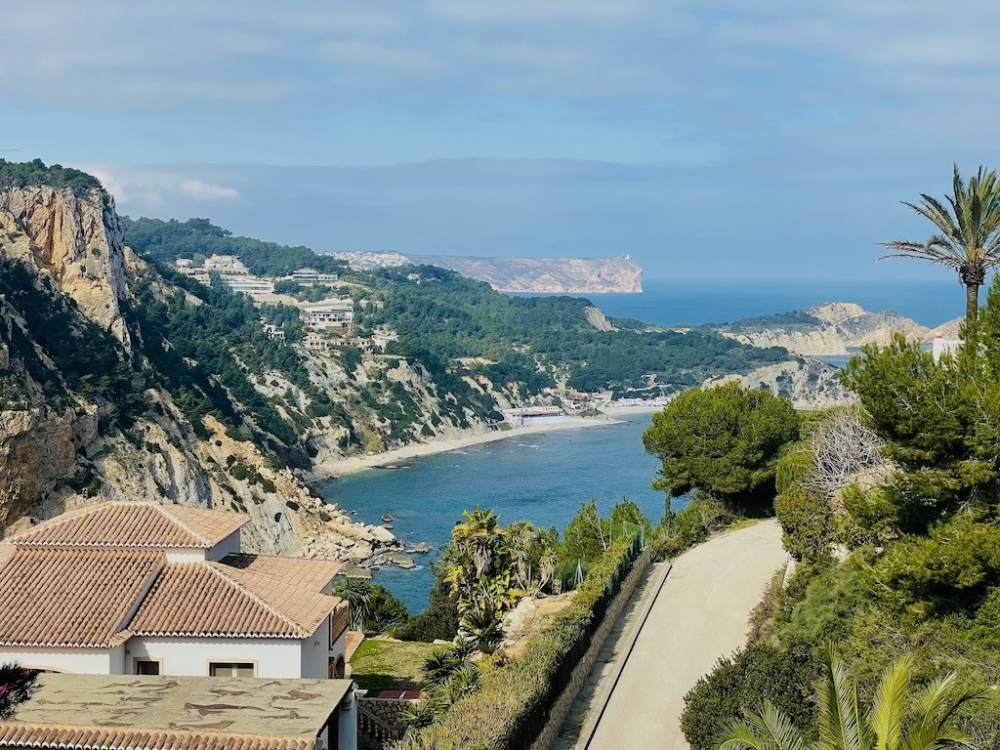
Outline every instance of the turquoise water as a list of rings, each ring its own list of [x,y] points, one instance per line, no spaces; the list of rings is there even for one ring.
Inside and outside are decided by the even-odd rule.
[[[406,603],[411,612],[419,612],[426,604],[432,576],[429,564],[438,549],[449,540],[451,527],[461,518],[462,510],[478,505],[494,509],[503,525],[525,519],[540,527],[556,526],[560,531],[576,513],[580,504],[595,496],[605,511],[625,495],[634,501],[657,523],[664,513],[664,495],[649,488],[659,462],[645,453],[640,439],[651,418],[647,413],[622,424],[512,437],[497,442],[415,460],[398,469],[369,471],[318,487],[327,502],[336,502],[344,509],[357,511],[357,519],[376,524],[385,512],[394,517],[394,534],[410,543],[429,542],[432,554],[414,556],[420,567],[409,571],[393,568],[377,571],[373,576]]]

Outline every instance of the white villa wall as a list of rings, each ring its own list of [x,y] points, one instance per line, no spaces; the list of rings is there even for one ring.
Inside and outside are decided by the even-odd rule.
[[[134,658],[149,658],[162,660],[161,674],[171,676],[208,676],[209,662],[251,662],[256,664],[256,677],[267,678],[302,678],[302,641],[295,639],[174,638],[133,637],[126,645],[126,664],[131,674]]]
[[[241,530],[237,530],[207,551],[207,559],[211,561],[218,561],[230,554],[236,554],[241,552]]]
[[[301,677],[309,679],[326,679],[328,675],[329,639],[329,618],[327,617],[313,636],[301,641]]]
[[[14,662],[25,667],[42,670],[80,674],[112,674],[121,673],[112,671],[113,667],[121,663],[123,648],[119,646],[117,658],[113,658],[114,649],[69,649],[47,648],[38,649],[5,647],[0,649],[0,664]]]

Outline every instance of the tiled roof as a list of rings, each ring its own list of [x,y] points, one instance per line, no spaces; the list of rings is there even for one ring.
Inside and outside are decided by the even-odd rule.
[[[123,632],[128,616],[165,562],[163,553],[151,550],[91,550],[22,548],[16,550],[0,571],[0,645],[63,647],[111,647],[128,637]]]
[[[0,746],[117,750],[313,750],[316,738],[352,684],[346,680],[281,680],[238,678],[204,678],[42,674],[33,697],[18,707],[14,718],[0,725]]]
[[[259,573],[248,572],[209,562],[168,563],[129,626],[133,634],[143,636],[206,636],[306,638],[313,634],[327,616],[341,604],[340,599],[297,587]]]
[[[315,738],[281,738],[227,734],[211,732],[201,733],[175,730],[157,731],[116,727],[86,727],[30,724],[15,722],[0,724],[0,747],[29,748],[56,748],[70,750],[312,750],[316,747]]]
[[[342,564],[335,561],[245,554],[232,554],[221,560],[222,564],[239,569],[248,574],[262,574],[272,581],[278,581],[316,592],[321,592],[341,570]]]
[[[17,546],[54,547],[180,548],[195,549],[209,549],[243,526],[249,519],[246,515],[231,512],[210,510],[198,507],[148,502],[109,502],[67,513],[42,523],[23,533],[4,540]]]

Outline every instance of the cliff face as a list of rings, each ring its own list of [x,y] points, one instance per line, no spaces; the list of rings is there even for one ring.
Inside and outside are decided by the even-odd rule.
[[[169,373],[159,373],[155,359],[147,358],[144,339],[156,338],[151,331],[144,334],[132,308],[142,303],[133,285],[142,285],[157,298],[177,297],[178,291],[122,245],[121,225],[109,196],[100,190],[59,189],[43,186],[0,190],[0,537],[64,511],[103,500],[152,499],[229,509],[251,516],[243,538],[249,550],[274,554],[294,554],[374,561],[401,548],[386,530],[357,553],[357,538],[369,533],[337,508],[322,504],[301,478],[231,426],[226,428],[205,412],[195,417],[175,404],[165,384],[188,375],[176,365]],[[191,379],[180,389],[186,397],[199,398],[199,381]],[[188,295],[186,303],[194,308],[202,302]],[[242,404],[233,398],[233,411],[243,413]]]
[[[896,333],[903,334],[909,341],[926,341],[930,331],[912,320],[890,311],[870,312],[855,304],[833,302],[806,309],[804,320],[787,324],[759,319],[736,322],[718,329],[721,334],[745,343],[760,347],[778,346],[786,348],[790,353],[806,356],[826,356],[847,355],[850,349],[856,349],[871,344],[886,346]]]
[[[733,375],[706,382],[705,386],[713,386],[735,381],[749,389],[766,388],[776,395],[789,398],[797,409],[819,409],[855,403],[857,398],[841,385],[839,379],[839,370],[819,360],[805,359],[801,361],[790,361],[759,368],[745,375]]]
[[[0,191],[0,249],[7,258],[24,263],[31,270],[50,277],[61,292],[75,300],[81,312],[89,319],[127,345],[128,335],[119,304],[125,297],[126,287],[122,248],[122,231],[111,197],[93,188],[86,197],[77,197],[71,189],[37,186]]]

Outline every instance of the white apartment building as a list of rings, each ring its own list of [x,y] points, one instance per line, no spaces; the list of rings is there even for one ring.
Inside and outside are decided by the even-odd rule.
[[[240,528],[249,520],[245,515],[156,502],[116,502],[100,504],[59,516],[0,543],[0,663],[13,662],[42,671],[118,675],[339,679],[344,677],[348,606],[330,593],[341,564],[331,561],[241,554]]]
[[[353,301],[349,299],[343,300],[327,300],[315,303],[307,303],[300,306],[304,324],[314,330],[337,329],[350,329],[353,322]]]
[[[286,278],[297,283],[307,285],[336,283],[339,275],[323,273],[311,268],[304,268],[296,271]]]

